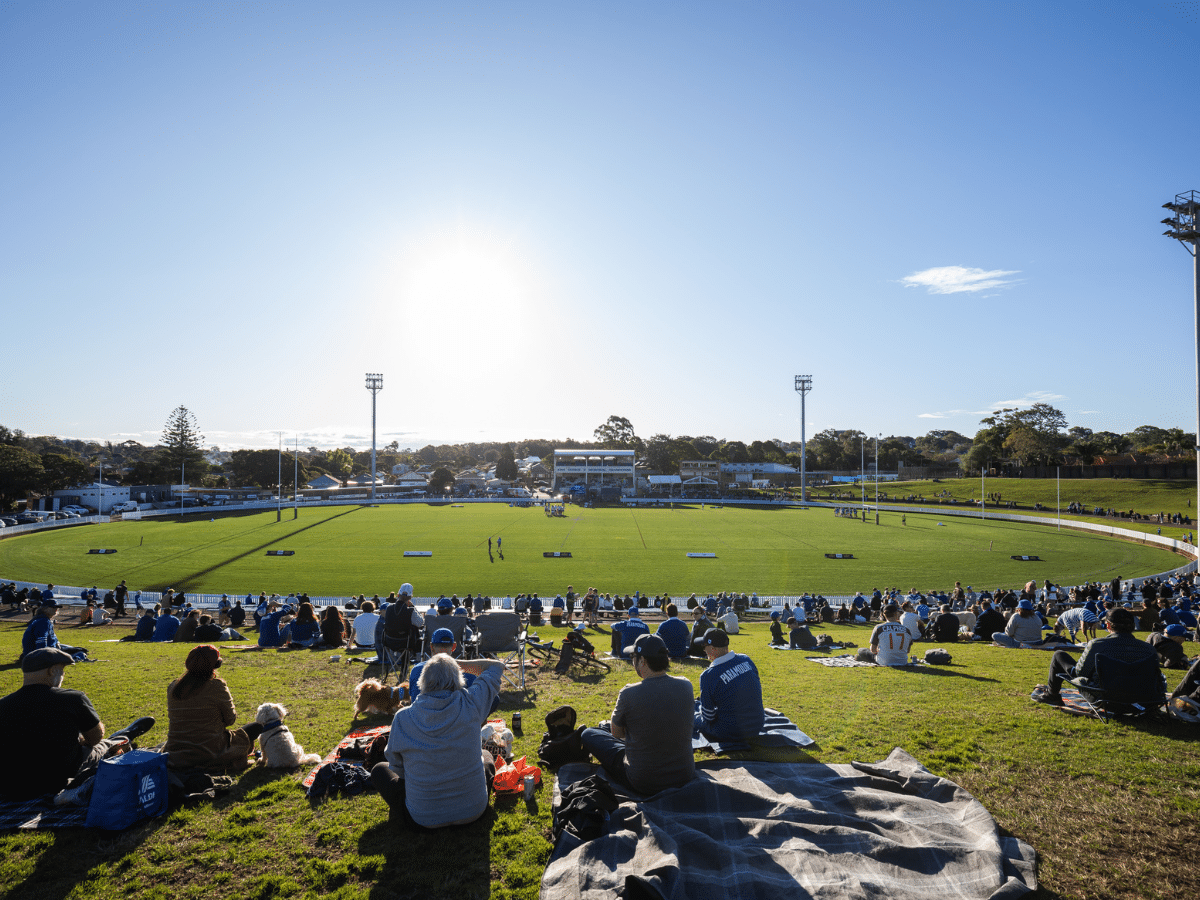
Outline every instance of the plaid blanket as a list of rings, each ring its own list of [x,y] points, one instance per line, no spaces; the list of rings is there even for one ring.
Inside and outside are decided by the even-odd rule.
[[[54,805],[52,795],[23,802],[0,802],[0,830],[17,829],[26,829],[30,830],[75,827],[85,827],[88,806],[68,806],[58,807]]]
[[[584,843],[564,832],[542,877],[541,900],[632,896],[739,900],[753,897],[888,898],[906,900],[944,897],[959,900],[1007,900],[1036,889],[1033,848],[1017,839],[1002,837],[988,811],[958,785],[933,775],[899,747],[883,763],[824,766],[720,761],[698,765],[696,780],[647,799],[621,802],[600,838]]]
[[[391,728],[390,723],[373,727],[364,727],[353,729],[307,774],[302,782],[303,787],[307,790],[313,783],[319,770],[326,764],[338,761],[338,750],[352,745],[359,737],[374,737]],[[361,765],[361,762],[343,760],[343,761]]]
[[[765,713],[763,729],[748,742],[739,741],[713,742],[697,730],[693,732],[692,749],[709,749],[718,754],[764,748],[776,749],[788,747],[805,747],[816,742],[800,730],[791,720],[777,710],[767,708]]]
[[[844,645],[840,644],[833,644],[804,649],[805,648],[792,648],[788,645],[782,645],[768,644],[769,649],[787,651],[794,649],[805,652],[814,652],[838,650],[843,649]]]

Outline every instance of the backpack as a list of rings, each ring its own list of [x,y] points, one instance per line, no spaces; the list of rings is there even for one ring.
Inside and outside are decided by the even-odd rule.
[[[929,664],[940,665],[949,665],[952,661],[952,657],[949,652],[942,648],[934,648],[926,651],[924,658],[925,662]]]
[[[581,739],[583,727],[576,728],[576,712],[571,706],[560,706],[546,716],[547,731],[543,736],[538,752],[538,760],[549,768],[556,769],[570,762],[586,762],[591,757],[583,747]]]

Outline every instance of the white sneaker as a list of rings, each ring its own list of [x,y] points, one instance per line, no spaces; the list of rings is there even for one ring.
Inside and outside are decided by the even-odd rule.
[[[89,802],[93,787],[94,778],[88,778],[86,781],[71,788],[65,789],[55,796],[54,801],[55,806],[86,806]]]

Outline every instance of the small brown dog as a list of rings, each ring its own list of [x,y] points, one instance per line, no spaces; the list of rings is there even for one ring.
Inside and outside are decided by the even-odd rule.
[[[361,715],[392,715],[402,706],[407,695],[407,681],[395,687],[383,684],[376,679],[366,679],[355,687],[355,720]]]

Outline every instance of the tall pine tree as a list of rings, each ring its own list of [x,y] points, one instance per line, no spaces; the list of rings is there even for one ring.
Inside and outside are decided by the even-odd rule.
[[[197,477],[203,474],[208,467],[202,446],[205,438],[199,431],[194,414],[183,405],[172,411],[164,427],[160,457],[162,465],[173,478],[177,472],[184,478],[190,472]]]

